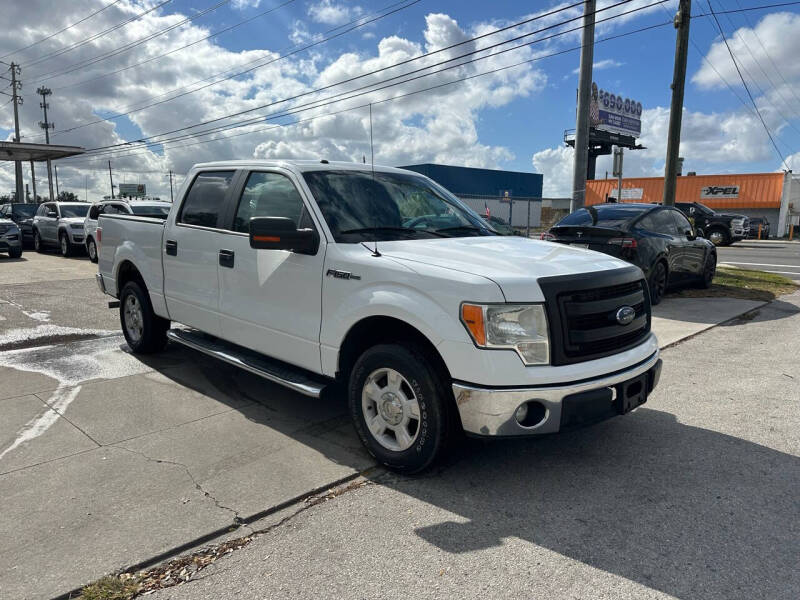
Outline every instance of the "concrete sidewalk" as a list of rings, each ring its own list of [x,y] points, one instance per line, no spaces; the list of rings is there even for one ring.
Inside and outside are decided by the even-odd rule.
[[[301,397],[252,375],[177,346],[145,361],[128,353],[121,335],[92,340],[0,352],[0,493],[0,538],[14,541],[0,548],[0,597],[44,598],[64,593],[109,572],[144,561],[234,526],[239,520],[267,511],[353,476],[373,465],[353,433],[343,398],[333,395],[317,400]],[[656,311],[653,327],[664,346],[755,308],[759,303],[725,299],[667,299]]]

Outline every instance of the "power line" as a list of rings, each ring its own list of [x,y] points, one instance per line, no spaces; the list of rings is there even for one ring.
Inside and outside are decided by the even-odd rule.
[[[104,36],[158,9],[172,1],[173,0],[163,0],[163,1],[142,12],[135,15],[121,22],[91,36],[68,46],[44,55],[22,66],[28,67],[57,56],[64,54]]]
[[[58,69],[44,73],[34,74],[33,79],[39,82],[57,78],[92,65],[112,57],[117,56],[180,27],[187,23],[203,17],[231,1],[232,0],[220,0],[220,1],[181,21],[163,29],[123,45],[111,51],[96,56],[90,59],[86,59]]]
[[[713,8],[709,0],[707,0],[710,11],[733,62],[737,72],[751,102],[776,152],[787,170],[789,170],[787,164],[761,114],[761,113],[743,77],[738,64],[731,50],[726,37]]]
[[[298,0],[287,0],[282,3],[269,9],[265,10],[239,22],[219,30],[199,39],[184,45],[131,65],[126,66],[76,83],[56,88],[58,90],[68,89],[81,86],[143,65],[180,51],[200,43],[214,37],[216,37],[286,6],[293,3]],[[60,75],[56,75],[55,78],[60,77]]]
[[[234,71],[238,68],[262,61],[263,57],[246,62],[233,69],[228,69],[211,76],[148,98],[145,102],[166,96],[182,90],[189,90],[169,98],[141,106],[131,110],[125,110],[140,103],[135,103],[122,108],[122,112],[103,118],[90,121],[68,128],[55,131],[54,135],[70,132],[82,128],[116,119],[189,95],[233,78],[250,72],[322,44],[410,7],[423,0],[400,0],[371,15],[354,20],[346,24],[332,28],[323,33],[323,35],[342,29],[337,33],[304,45],[296,44],[286,49],[285,53],[253,67],[242,71]],[[192,90],[187,89],[197,84],[208,81],[226,73],[232,73],[218,80]],[[406,5],[397,7],[402,4]]]
[[[470,44],[479,39],[519,26],[520,24],[543,18],[581,4],[577,3],[569,7],[557,9],[534,18],[483,34],[443,48],[432,51],[371,71],[289,97],[212,119],[142,138],[136,142],[155,138],[217,122],[301,98],[392,69],[466,44]],[[428,69],[478,53],[487,51],[512,42],[552,29],[560,27],[573,21],[583,19],[582,15],[559,22],[525,34],[476,50],[407,72],[380,83]],[[660,0],[652,4],[636,8],[616,16],[610,17],[601,21],[613,19],[663,3],[668,0]],[[128,145],[132,142],[117,144],[90,149],[89,152]],[[629,3],[633,0],[625,0],[596,11],[601,12]],[[569,31],[555,34],[532,42],[536,43],[574,31],[574,29]],[[374,83],[345,93],[349,93],[377,85]],[[495,56],[508,50],[489,55]]]
[[[63,28],[32,43],[4,55],[0,57],[1,58],[5,58],[36,46],[84,22],[103,11],[120,2],[122,0],[113,0],[112,2],[91,13],[85,17]]]
[[[431,72],[422,74],[403,80],[365,91],[359,91],[389,82],[432,67],[437,65],[431,65],[415,71],[394,77],[353,90],[336,94],[328,98],[315,100],[303,105],[296,106],[281,112],[263,115],[237,122],[218,126],[202,131],[191,132],[170,138],[147,142],[146,140],[165,135],[155,136],[123,144],[88,150],[95,153],[87,158],[92,158],[107,154],[112,154],[132,144],[142,144],[146,147],[162,146],[166,147],[168,143],[252,125],[268,120],[273,120],[298,113],[321,108],[325,106],[359,97],[439,73],[468,64],[489,58],[494,58],[499,54],[523,48],[546,40],[537,40],[503,50],[497,53],[475,58]],[[488,74],[529,63],[541,59],[577,50],[574,48],[561,51],[484,73]],[[606,41],[634,33],[667,25],[672,21],[647,27],[636,31],[605,38],[600,41]],[[464,78],[425,88],[421,91],[427,91],[476,77],[469,76]],[[544,39],[568,34],[575,30],[566,30]],[[420,91],[415,91],[392,98],[396,99],[419,93]],[[623,16],[628,12],[599,21],[598,23]],[[377,104],[390,100],[371,101]],[[451,59],[438,64],[450,62],[455,59]],[[81,159],[85,160],[87,155],[82,155]],[[351,94],[344,97],[339,97],[347,94]]]
[[[580,50],[583,46],[579,46],[536,57],[510,65],[463,77],[418,90],[380,100],[369,102],[339,110],[306,118],[283,124],[270,125],[231,135],[187,143],[159,144],[165,148],[184,148],[219,141],[223,141],[268,130],[296,125],[368,107],[370,104],[375,105],[394,101],[418,94],[445,87],[535,62],[548,58]],[[596,41],[597,44],[658,28],[672,25],[672,20],[644,27],[631,31],[606,37]],[[116,154],[114,159],[147,154],[148,150],[128,152],[124,154]],[[77,162],[95,161],[91,158],[79,157]],[[71,161],[71,165],[75,163]]]

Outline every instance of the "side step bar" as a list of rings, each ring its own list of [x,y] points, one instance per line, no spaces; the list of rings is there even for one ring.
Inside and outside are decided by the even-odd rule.
[[[170,329],[167,333],[168,339],[243,369],[304,395],[312,397],[319,397],[322,391],[327,385],[329,380],[299,368],[264,356],[251,350],[192,329]]]

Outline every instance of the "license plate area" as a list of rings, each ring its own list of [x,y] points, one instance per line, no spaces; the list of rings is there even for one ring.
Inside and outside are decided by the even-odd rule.
[[[614,403],[616,411],[620,414],[625,414],[638,407],[646,402],[650,387],[649,380],[650,376],[649,373],[645,373],[640,376],[616,385],[614,388],[616,392]]]
[[[569,245],[576,247],[587,249],[589,248],[589,244],[583,243],[572,243]]]

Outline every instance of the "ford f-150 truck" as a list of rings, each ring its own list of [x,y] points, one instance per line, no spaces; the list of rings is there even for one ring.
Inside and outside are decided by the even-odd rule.
[[[237,161],[196,165],[189,173],[166,220],[129,215],[100,215],[97,236],[99,251],[98,283],[102,291],[118,299],[122,331],[134,353],[158,352],[170,340],[226,361],[311,397],[334,382],[347,391],[349,411],[363,444],[382,464],[407,472],[417,472],[430,465],[452,435],[460,430],[478,436],[518,436],[554,433],[625,413],[642,404],[658,382],[661,364],[657,342],[652,332],[648,288],[640,269],[607,255],[555,243],[498,235],[487,222],[439,185],[421,175],[404,170],[324,161]]]

